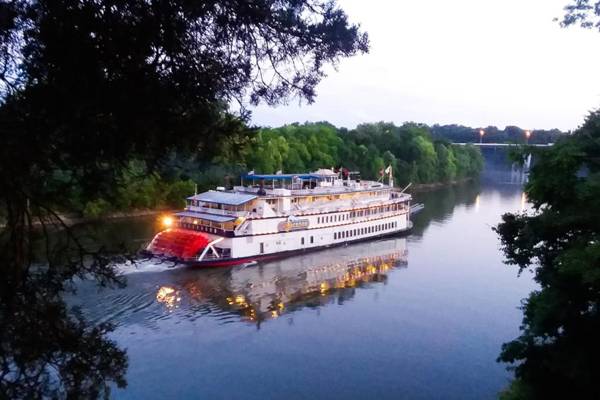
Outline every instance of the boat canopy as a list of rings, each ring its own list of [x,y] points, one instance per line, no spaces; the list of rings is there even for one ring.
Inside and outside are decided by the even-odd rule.
[[[291,180],[298,179],[305,180],[314,179],[316,180],[334,177],[338,175],[330,170],[320,170],[314,173],[302,174],[247,174],[242,176],[242,179],[247,180]],[[328,173],[322,173],[319,171],[328,171]]]
[[[252,194],[237,193],[217,191],[209,191],[189,197],[188,196],[188,200],[193,200],[205,202],[221,204],[230,205],[236,206],[244,204],[257,198],[257,196]]]
[[[174,214],[177,216],[182,217],[186,217],[197,218],[210,221],[219,223],[228,222],[236,219],[238,217],[232,216],[220,215],[201,213],[190,211],[184,211]]]

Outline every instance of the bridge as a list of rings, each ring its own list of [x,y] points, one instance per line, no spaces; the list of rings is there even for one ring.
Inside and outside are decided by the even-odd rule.
[[[486,147],[516,147],[521,146],[542,147],[550,147],[554,145],[554,143],[542,144],[529,144],[507,143],[484,143],[475,142],[471,143],[451,143],[454,145],[472,145],[485,148]]]
[[[529,144],[503,143],[487,143],[453,143],[453,145],[465,146],[470,144],[479,148],[485,160],[484,169],[482,172],[482,177],[497,182],[520,184],[527,182],[530,169],[535,161],[533,154],[528,154],[522,164],[510,161],[508,156],[510,148],[516,148],[524,146],[528,146],[542,148],[552,147],[554,143],[542,144]]]

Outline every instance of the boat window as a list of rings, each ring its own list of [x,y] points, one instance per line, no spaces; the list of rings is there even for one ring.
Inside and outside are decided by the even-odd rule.
[[[313,236],[310,237],[310,242],[311,244],[315,242],[314,241]]]
[[[338,233],[334,232],[334,240],[337,239],[337,234]]]
[[[318,225],[321,221],[319,220],[322,218],[318,217],[317,220]]]
[[[301,245],[304,245],[305,244],[305,240],[303,236],[301,239]]]
[[[261,254],[264,253],[264,244],[262,241],[260,244],[260,252]]]

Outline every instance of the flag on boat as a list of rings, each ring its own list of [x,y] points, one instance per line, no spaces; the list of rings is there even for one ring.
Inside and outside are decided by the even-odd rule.
[[[282,170],[278,170],[277,172],[276,170],[276,175],[282,175],[283,174]]]
[[[392,170],[392,166],[390,164],[385,170],[384,172],[387,174],[390,174]]]
[[[254,172],[256,171],[252,170],[248,172],[247,175],[253,175],[256,173]]]

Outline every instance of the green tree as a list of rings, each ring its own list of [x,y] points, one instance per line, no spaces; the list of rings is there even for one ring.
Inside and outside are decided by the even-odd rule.
[[[327,65],[335,64],[340,58],[367,51],[368,39],[333,1],[302,0],[228,1],[58,0],[0,1],[0,210],[6,222],[0,232],[0,362],[0,392],[6,398],[92,398],[109,394],[111,382],[125,386],[126,354],[103,336],[111,326],[94,327],[69,313],[60,296],[74,277],[94,277],[107,284],[115,281],[114,258],[83,243],[82,239],[64,225],[55,210],[71,206],[69,186],[78,185],[81,199],[107,199],[121,184],[128,185],[123,194],[132,204],[152,205],[157,183],[154,174],[176,149],[208,162],[225,148],[238,148],[238,140],[224,140],[240,135],[240,142],[248,139],[242,126],[249,116],[244,108],[237,117],[228,112],[227,105],[233,101],[275,104],[293,96],[313,102],[315,91]],[[35,237],[35,223],[45,235],[53,225],[65,228],[66,238],[60,251],[46,245],[46,266],[33,268],[32,242]],[[121,175],[129,160],[144,160],[150,176],[128,181]]]
[[[418,135],[413,138],[411,145],[415,160],[417,164],[419,180],[424,183],[435,182],[437,177],[437,155],[433,143],[425,138],[424,136]]]
[[[500,236],[507,263],[518,267],[520,271],[531,269],[540,288],[532,293],[523,303],[524,316],[519,337],[503,346],[499,360],[512,364],[515,371],[515,381],[503,395],[504,399],[539,398],[600,398],[599,376],[600,338],[600,111],[589,116],[582,127],[573,135],[558,142],[554,147],[536,154],[537,161],[532,170],[526,193],[534,208],[533,214],[506,214],[496,230]]]
[[[445,144],[441,143],[436,143],[435,148],[437,156],[438,162],[438,180],[445,182],[451,181],[455,179],[457,174],[456,160],[452,148],[448,148]]]

